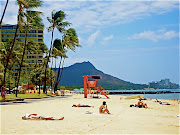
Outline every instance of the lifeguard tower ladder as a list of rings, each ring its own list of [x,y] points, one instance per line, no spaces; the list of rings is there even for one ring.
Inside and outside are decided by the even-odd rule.
[[[100,79],[100,76],[98,75],[85,75],[84,77],[83,75],[84,81],[84,98],[87,98],[88,93],[91,93],[91,88],[95,88],[93,89],[98,91],[99,92],[101,93],[99,94],[106,96],[108,98],[109,98],[106,94],[105,90],[99,85],[97,83],[97,79]],[[90,77],[94,79],[96,79],[92,81],[87,78]],[[87,87],[88,84],[88,89]]]

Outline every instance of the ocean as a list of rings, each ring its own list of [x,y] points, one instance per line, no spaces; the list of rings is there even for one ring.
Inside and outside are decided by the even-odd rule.
[[[165,89],[165,91],[178,92],[179,92],[179,93],[172,93],[158,94],[141,94],[139,95],[144,95],[145,98],[160,99],[171,99],[169,100],[179,99],[180,101],[180,93],[180,89]],[[106,90],[110,92],[111,91],[111,92],[118,91],[124,91],[122,92],[133,91],[131,90],[108,90]],[[136,95],[138,94],[118,94],[116,95],[129,96]],[[161,90],[133,90],[134,91],[163,91]]]

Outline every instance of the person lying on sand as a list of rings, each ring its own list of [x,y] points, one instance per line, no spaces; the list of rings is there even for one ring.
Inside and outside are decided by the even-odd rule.
[[[102,102],[104,103],[100,106],[99,111],[99,113],[106,113],[111,114],[107,108],[107,105],[105,101]]]
[[[147,98],[141,98],[140,96],[139,100],[147,100]]]
[[[164,105],[172,105],[167,102],[159,102],[159,104]]]
[[[95,106],[83,105],[79,105],[81,104],[76,105],[74,103],[72,107],[93,107]]]
[[[25,114],[26,115],[21,118],[24,120],[63,120],[64,118],[65,117],[59,118],[61,119],[51,117],[39,116],[36,115],[38,114],[27,114],[29,113]]]
[[[155,102],[162,102],[159,100],[157,98]]]
[[[159,104],[164,105],[172,105],[167,102],[163,102],[157,99],[156,100],[155,102],[159,102]]]
[[[143,108],[147,108],[147,104],[142,102],[140,98],[137,104],[135,104],[135,107]]]

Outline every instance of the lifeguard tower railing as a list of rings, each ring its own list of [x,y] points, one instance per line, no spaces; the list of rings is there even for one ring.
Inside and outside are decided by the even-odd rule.
[[[87,98],[87,96],[90,92],[91,94],[91,88],[92,88],[97,91],[102,95],[107,96],[105,97],[109,98],[107,95],[107,93],[101,86],[97,84],[97,79],[100,79],[100,76],[98,75],[85,75],[84,77],[83,75],[84,81],[84,98]],[[90,77],[94,79],[93,81],[88,79]]]

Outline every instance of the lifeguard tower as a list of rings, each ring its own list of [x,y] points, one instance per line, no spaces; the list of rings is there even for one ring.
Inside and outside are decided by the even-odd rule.
[[[84,81],[84,98],[87,98],[87,95],[90,94],[91,94],[91,88],[93,88],[96,92],[97,90],[97,95],[98,93],[98,92],[102,95],[106,96],[108,99],[109,97],[107,95],[107,91],[106,93],[105,91],[101,86],[97,84],[97,79],[100,79],[100,75],[85,75],[84,77],[83,75]],[[94,80],[89,80],[88,78],[90,77]]]

